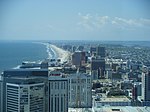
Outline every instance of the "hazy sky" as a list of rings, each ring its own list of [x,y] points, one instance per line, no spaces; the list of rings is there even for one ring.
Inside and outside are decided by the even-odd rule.
[[[0,40],[150,40],[150,0],[0,0]]]

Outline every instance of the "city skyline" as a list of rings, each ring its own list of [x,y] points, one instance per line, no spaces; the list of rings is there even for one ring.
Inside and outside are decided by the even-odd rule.
[[[150,37],[150,14],[148,13],[149,9],[150,1],[146,0],[128,0],[124,1],[120,0],[115,0],[111,1],[106,0],[84,1],[86,0],[78,1],[71,1],[67,0],[61,1],[50,1],[46,0],[44,1],[36,0],[17,1],[19,0],[12,1],[6,0],[0,2],[0,16],[1,14],[0,23],[0,40],[104,40],[109,41],[113,40],[126,41],[137,41],[139,40],[146,41],[150,40],[149,35]]]
[[[105,44],[97,44],[97,42],[84,41],[80,42],[71,41],[67,43],[62,43],[54,41],[55,42],[45,42],[39,43],[31,42],[32,46],[25,42],[19,43],[20,47],[17,43],[13,43],[13,46],[17,46],[17,53],[12,47],[8,48],[14,53],[9,52],[5,46],[11,46],[10,42],[1,42],[2,48],[1,59],[3,60],[1,66],[8,65],[15,62],[19,62],[17,67],[10,68],[6,67],[0,75],[0,112],[15,111],[27,111],[33,112],[37,111],[50,112],[66,112],[79,111],[98,112],[104,111],[108,112],[119,111],[127,112],[130,110],[134,112],[140,112],[138,111],[149,112],[150,110],[150,83],[150,60],[149,62],[150,54],[150,46],[136,46],[132,45],[126,46],[121,45]],[[34,46],[34,48],[36,44],[45,48],[38,48],[36,45],[36,50],[39,51],[42,49],[47,53],[46,57],[39,55],[44,53],[42,51],[37,54],[28,52],[19,52],[19,48],[22,51],[36,51],[31,47]],[[23,58],[19,61],[17,56],[29,58],[25,54],[32,55],[34,58],[27,61]],[[23,49],[21,45],[31,49]],[[39,61],[35,56],[42,57]],[[7,54],[8,54],[16,58],[10,58]],[[144,44],[149,43],[145,41]],[[5,50],[7,53],[3,53]],[[4,60],[6,58],[8,62]]]

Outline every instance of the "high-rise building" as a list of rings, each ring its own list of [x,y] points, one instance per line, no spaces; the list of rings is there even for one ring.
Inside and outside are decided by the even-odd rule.
[[[1,77],[0,86],[1,84],[0,89],[3,91],[0,91],[1,98],[0,101],[2,102],[1,105],[1,112],[17,112],[15,111],[22,112],[26,112],[24,111],[32,112],[41,111],[39,112],[47,111],[47,93],[48,91],[46,90],[48,74],[48,70],[44,69],[13,69],[11,70],[7,70],[2,73]]]
[[[90,53],[92,57],[94,55],[95,57],[96,53],[96,47],[90,47]]]
[[[150,101],[150,70],[149,69],[145,69],[142,74],[142,97],[144,101]]]
[[[77,51],[73,53],[75,54],[72,55],[72,64],[76,66],[77,67],[83,66],[81,65],[84,64],[86,59],[86,57],[85,52]]]
[[[92,58],[91,63],[91,72],[94,71],[98,71],[98,78],[104,78],[105,76],[105,59],[103,58],[98,58],[94,57],[96,58]]]
[[[105,47],[99,46],[95,47],[90,47],[90,50],[91,56],[95,56],[103,58],[105,58],[106,52],[105,51]]]
[[[92,90],[91,92],[92,87],[91,80],[91,76],[87,74],[79,73],[75,73],[77,74],[70,74],[68,77],[69,82],[68,86],[69,90],[68,104],[70,108],[85,108],[92,107]]]
[[[105,57],[105,47],[98,46],[96,50],[97,50],[97,56],[99,56],[103,58]]]
[[[98,75],[98,70],[92,70],[91,72],[92,80],[97,80],[99,78]]]
[[[53,71],[49,73],[49,84],[48,95],[49,93],[48,97],[49,95],[48,101],[49,99],[48,104],[48,111],[51,112],[68,112],[68,79],[62,75],[60,74],[62,73],[55,71]]]
[[[36,81],[36,83],[32,81],[29,81],[29,79],[23,79],[23,83],[6,83],[6,112],[10,112],[14,111],[19,112],[44,112],[45,110],[45,87],[44,83],[39,83],[41,82],[37,83]],[[32,80],[36,80],[38,79],[34,79]],[[24,82],[25,80],[25,84]]]
[[[74,52],[72,55],[72,64],[78,67],[81,66],[81,52]]]

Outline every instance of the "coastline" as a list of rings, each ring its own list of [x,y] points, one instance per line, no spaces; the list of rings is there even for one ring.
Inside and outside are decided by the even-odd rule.
[[[61,59],[61,63],[62,63],[66,62],[70,60],[71,53],[68,51],[66,51],[60,48],[55,45],[47,43],[39,43],[42,44],[46,46],[46,51],[48,56],[46,57],[49,59]]]
[[[40,62],[45,59],[59,59],[61,60],[60,63],[65,63],[63,62],[69,61],[71,53],[60,48],[55,45],[53,45],[49,43],[43,42],[39,42],[23,43],[24,44],[16,43],[11,43],[7,42],[9,43],[4,43],[0,44],[1,48],[1,56],[0,54],[1,59],[0,61],[3,65],[0,66],[0,73],[4,71],[4,70],[11,69],[11,68],[15,69],[19,68],[22,62],[25,61],[29,61]],[[12,53],[12,55],[8,55],[11,53]],[[20,52],[19,54],[18,56],[18,52]],[[17,48],[17,50],[14,49]],[[9,52],[4,52],[7,51]],[[24,50],[22,50],[23,48]],[[25,50],[25,52],[23,51]],[[10,47],[7,47],[8,46]]]
[[[49,46],[51,47],[51,50],[52,48],[55,53],[56,56],[57,54],[57,58],[60,59],[61,59],[61,63],[63,63],[69,60],[70,58],[71,53],[68,51],[66,51],[54,45],[50,44]]]

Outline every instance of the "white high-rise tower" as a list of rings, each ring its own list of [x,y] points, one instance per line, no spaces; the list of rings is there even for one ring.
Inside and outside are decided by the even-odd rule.
[[[69,104],[68,104],[70,108],[88,108],[92,107],[92,92],[91,88],[92,90],[91,76],[87,74],[79,73],[75,73],[77,74],[71,74],[68,76],[69,84],[68,83],[69,90],[69,94],[68,94],[69,96],[68,99],[69,97],[68,101],[69,99]]]
[[[50,72],[48,80],[49,80],[49,84],[48,95],[49,97],[48,101],[49,99],[48,103],[49,101],[48,105],[49,109],[47,110],[50,112],[68,112],[68,79],[64,77],[63,76],[61,73],[56,71],[51,71],[53,72]]]

